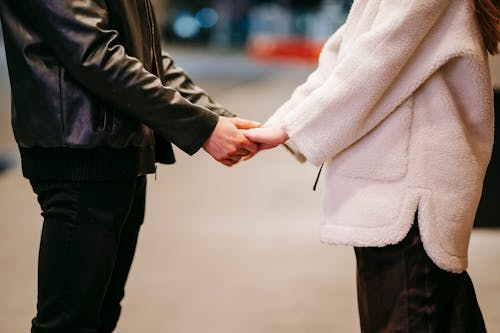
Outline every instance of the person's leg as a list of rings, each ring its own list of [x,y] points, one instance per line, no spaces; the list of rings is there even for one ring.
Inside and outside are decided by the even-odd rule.
[[[447,294],[441,295],[450,302],[443,302],[443,308],[441,312],[445,314],[440,321],[436,324],[438,328],[436,332],[471,333],[481,333],[486,332],[485,324],[476,296],[473,284],[467,272],[460,274],[454,274],[444,271],[440,271],[445,277],[441,280],[442,286],[448,286]]]
[[[479,333],[486,332],[482,315],[477,302],[472,284],[467,273],[455,274],[442,270],[433,263],[427,255],[423,247],[420,237],[416,222],[405,239],[399,244],[378,248],[355,248],[357,263],[358,303],[362,333],[394,333],[398,332],[439,333]]]
[[[45,182],[32,181],[32,185],[42,209],[44,220],[40,245],[39,260],[38,295],[37,314],[32,323],[32,333],[97,333],[99,324],[99,314],[105,293],[112,274],[123,223],[128,215],[134,198],[136,179],[131,180],[99,183]]]
[[[129,214],[122,229],[120,243],[114,268],[111,280],[107,289],[100,315],[100,333],[108,333],[113,332],[117,324],[121,311],[121,307],[120,303],[123,299],[125,286],[133,259],[135,252],[139,231],[144,219],[146,192],[146,177],[140,177],[137,183],[136,194]]]
[[[405,329],[408,310],[407,294],[405,292],[407,287],[405,278],[406,272],[403,245],[399,244],[391,247],[373,248],[355,248],[357,264],[357,280],[358,306],[361,328],[361,333],[404,332],[409,332]],[[391,324],[391,330],[387,329]]]

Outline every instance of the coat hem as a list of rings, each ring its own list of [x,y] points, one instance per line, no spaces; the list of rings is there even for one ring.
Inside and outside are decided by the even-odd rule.
[[[412,226],[413,222],[408,223],[393,225],[377,228],[359,228],[348,226],[323,225],[320,229],[320,241],[325,244],[359,247],[381,247],[398,244],[405,238]],[[462,273],[467,268],[467,257],[454,256],[447,253],[438,245],[427,239],[425,229],[419,222],[419,230],[424,248],[429,257],[440,269],[454,273]]]

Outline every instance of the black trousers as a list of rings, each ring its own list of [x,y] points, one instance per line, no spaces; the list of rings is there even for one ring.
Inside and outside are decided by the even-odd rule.
[[[37,195],[44,219],[39,253],[37,314],[32,323],[31,333],[108,333],[114,330],[121,311],[120,303],[124,296],[124,288],[134,255],[139,230],[144,218],[146,183],[146,177],[139,177],[134,179],[96,183],[31,181],[33,189]]]
[[[362,333],[481,333],[486,332],[484,321],[476,297],[472,282],[467,272],[455,274],[442,270],[431,261],[424,250],[420,237],[416,222],[404,240],[396,245],[379,248],[355,248],[357,263],[358,304]]]

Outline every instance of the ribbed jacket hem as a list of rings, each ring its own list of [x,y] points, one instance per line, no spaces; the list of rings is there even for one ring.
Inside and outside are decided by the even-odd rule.
[[[103,148],[105,147],[87,149],[65,148],[26,148],[20,147],[23,175],[30,180],[52,180],[94,182],[116,180],[136,177],[142,175],[155,172],[154,155],[154,147],[141,148],[133,147],[122,149]]]

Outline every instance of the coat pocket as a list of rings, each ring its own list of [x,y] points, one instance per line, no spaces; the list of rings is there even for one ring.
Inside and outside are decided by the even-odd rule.
[[[366,179],[382,181],[397,181],[402,179],[407,173],[408,167],[410,139],[413,116],[413,99],[411,97],[402,104],[374,129],[331,161],[330,167],[332,173],[346,177]]]

